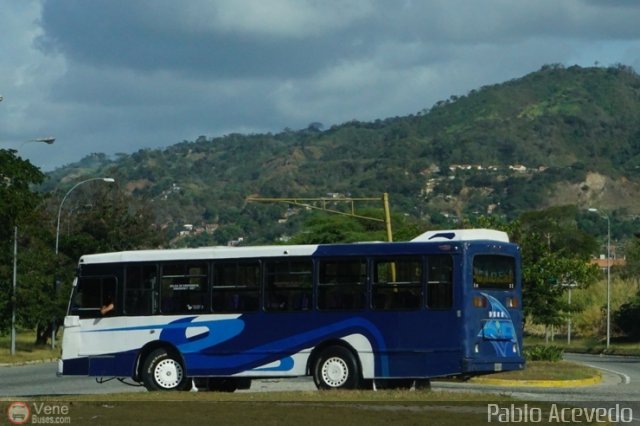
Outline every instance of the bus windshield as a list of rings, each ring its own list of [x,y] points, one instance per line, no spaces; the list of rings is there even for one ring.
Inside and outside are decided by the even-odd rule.
[[[515,258],[501,255],[476,255],[473,260],[473,287],[477,289],[493,289],[502,290],[513,289],[515,286]]]

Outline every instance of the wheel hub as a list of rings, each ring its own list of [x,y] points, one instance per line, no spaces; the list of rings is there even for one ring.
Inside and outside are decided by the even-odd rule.
[[[183,374],[182,367],[176,361],[169,359],[159,362],[154,371],[154,377],[157,384],[163,388],[170,389],[177,387],[183,378]]]
[[[333,357],[326,360],[323,365],[321,371],[324,382],[331,387],[339,387],[345,384],[349,376],[349,370],[347,365],[343,359],[337,357]]]

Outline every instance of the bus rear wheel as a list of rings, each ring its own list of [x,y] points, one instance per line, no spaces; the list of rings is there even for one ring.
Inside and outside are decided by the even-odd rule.
[[[184,368],[178,357],[170,353],[165,348],[159,348],[151,352],[146,358],[143,365],[142,377],[144,386],[150,391],[184,390],[190,382],[186,376]]]
[[[360,374],[357,362],[353,353],[349,350],[341,346],[331,346],[322,351],[316,360],[313,371],[313,375],[314,381],[318,389],[355,389],[359,387],[360,381]]]

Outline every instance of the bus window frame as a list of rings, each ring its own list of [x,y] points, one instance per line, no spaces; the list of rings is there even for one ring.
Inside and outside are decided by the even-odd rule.
[[[425,280],[425,265],[424,256],[411,254],[401,254],[399,255],[381,255],[371,256],[369,259],[370,264],[369,269],[369,306],[370,310],[380,312],[391,311],[400,312],[417,311],[423,309],[425,296],[424,284]],[[420,275],[417,282],[413,281],[406,282],[397,280],[393,281],[380,282],[377,272],[378,264],[384,262],[388,263],[390,267],[390,274],[393,274],[392,269],[397,274],[397,263],[410,260],[415,261],[420,268]],[[397,297],[390,298],[385,295],[384,302],[384,306],[377,306],[379,301],[383,301],[376,292],[377,287],[386,292],[398,293],[402,290],[408,290],[411,298],[418,297],[417,302],[409,306],[399,306],[395,304],[397,298],[401,302],[401,299]],[[419,294],[411,294],[411,290],[417,289]],[[392,288],[381,288],[388,285]],[[388,307],[388,303],[393,304]]]
[[[209,284],[210,290],[210,311],[214,313],[248,313],[261,311],[263,292],[263,263],[260,258],[241,258],[237,259],[230,258],[211,261],[210,272],[211,279]],[[233,264],[235,268],[234,276],[234,280],[238,280],[239,270],[242,265],[255,265],[257,269],[257,274],[255,287],[250,287],[246,285],[216,285],[218,276],[218,270],[221,265],[229,265]],[[226,309],[226,303],[224,304],[223,309],[219,310],[215,309],[216,304],[214,300],[219,293],[224,294],[229,290],[235,290],[239,297],[238,302],[238,309]],[[242,306],[247,306],[247,302],[252,300],[240,296],[256,292],[255,303],[255,307],[253,307],[253,301],[250,308],[242,308]]]
[[[101,308],[106,305],[107,298],[105,297],[104,284],[105,279],[113,279],[114,283],[111,301],[114,305],[114,309],[108,313],[108,316],[118,316],[122,314],[122,310],[119,296],[120,294],[121,283],[117,275],[113,274],[99,274],[95,275],[81,275],[77,277],[77,282],[73,290],[69,308],[69,314],[73,315],[77,315],[82,319],[100,318],[105,316],[101,314]],[[100,280],[100,294],[98,306],[90,307],[79,306],[76,302],[77,297],[82,295],[81,285],[84,280]]]
[[[316,269],[316,262],[313,256],[296,256],[294,257],[278,257],[262,258],[262,310],[266,312],[307,312],[315,310],[314,291],[314,280],[317,274]],[[296,281],[283,281],[279,283],[282,285],[276,285],[276,281],[271,282],[271,277],[284,276],[308,276],[308,280]],[[275,266],[286,262],[288,266],[287,273],[280,273],[267,271],[270,265]],[[308,272],[292,271],[291,268],[292,263],[307,263],[310,267]],[[296,291],[300,293],[297,301],[295,295]]]
[[[122,314],[128,316],[150,316],[160,314],[159,309],[159,300],[160,264],[157,262],[145,262],[141,263],[123,263],[123,286],[122,291],[123,307]],[[144,268],[153,267],[155,270],[155,274],[151,278],[152,280],[150,289],[140,288],[135,289],[144,292],[148,291],[150,299],[150,312],[146,313],[134,312],[129,312],[128,306],[130,302],[129,297],[130,288],[129,283],[129,268],[134,267],[142,268],[144,272]]]
[[[175,260],[158,262],[158,311],[153,314],[164,315],[178,315],[205,314],[211,312],[211,269],[212,263],[207,260],[197,259],[189,260]],[[201,291],[193,293],[201,293],[200,297],[203,302],[201,308],[197,309],[189,309],[190,303],[187,303],[185,306],[175,307],[176,300],[174,293],[183,290],[177,289],[172,289],[171,297],[165,297],[165,279],[177,279],[180,278],[189,278],[189,282],[193,278],[205,280],[202,284],[198,284]],[[165,266],[180,264],[181,268],[186,272],[182,274],[173,274],[165,275]],[[202,264],[206,269],[205,274],[187,274],[191,265]],[[173,309],[169,309],[164,306],[174,305]],[[194,285],[191,282],[187,283],[185,281],[184,285]],[[177,284],[172,282],[167,285],[169,286]],[[178,303],[182,304],[182,300],[178,300]]]
[[[318,312],[347,312],[351,311],[355,312],[367,309],[370,292],[369,282],[370,276],[369,260],[367,256],[345,256],[343,257],[324,257],[315,259],[314,285],[316,293],[315,298],[316,302],[315,307]],[[332,263],[350,263],[354,264],[357,262],[363,270],[359,276],[360,282],[356,283],[334,282],[336,283],[321,282],[322,276],[322,269],[324,265]],[[328,291],[334,290],[334,294],[342,296],[347,295],[353,296],[351,306],[345,306],[341,298],[333,300],[334,306],[330,308],[327,300],[328,296],[325,292],[325,288]],[[354,291],[347,291],[352,288]],[[358,296],[361,298],[358,303]]]
[[[448,253],[434,253],[426,256],[425,279],[425,305],[428,310],[433,311],[447,311],[452,309],[455,304],[455,291],[456,269],[453,255]],[[433,299],[431,296],[432,293],[431,288],[447,282],[439,279],[437,280],[431,280],[431,269],[432,261],[434,257],[448,258],[449,262],[448,268],[450,268],[448,285],[443,287],[449,290],[446,298],[448,302],[447,304],[442,304],[439,299],[435,299],[439,302],[431,305]]]

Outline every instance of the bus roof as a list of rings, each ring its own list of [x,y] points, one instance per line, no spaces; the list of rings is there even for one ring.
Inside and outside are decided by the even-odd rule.
[[[509,238],[506,232],[490,229],[460,229],[456,230],[438,230],[425,232],[412,240],[414,242],[431,242],[454,241],[467,241],[484,240],[505,242],[509,242]]]
[[[260,257],[268,257],[305,256],[318,255],[323,256],[353,254],[372,254],[380,252],[380,246],[388,243],[381,243],[371,242],[358,244],[292,245],[256,246],[230,247],[222,246],[195,248],[171,249],[140,250],[84,255],[80,259],[80,264],[114,263],[131,262],[187,260],[227,259],[238,259]],[[466,229],[464,230],[449,230],[429,231],[415,238],[409,242],[398,242],[393,245],[407,253],[418,253],[420,249],[411,243],[479,241],[489,241],[510,242],[505,232],[488,229]]]
[[[84,255],[80,259],[80,263],[109,263],[155,261],[222,259],[228,259],[254,257],[306,256],[313,254],[317,250],[317,245],[285,245],[281,246],[257,246],[235,247],[220,246],[196,248],[172,249],[146,250],[140,250]]]

